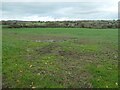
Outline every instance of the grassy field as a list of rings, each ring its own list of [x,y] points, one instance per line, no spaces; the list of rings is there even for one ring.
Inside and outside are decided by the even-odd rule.
[[[3,52],[2,62],[3,72],[2,70],[3,82],[3,87],[22,88],[117,88],[118,86],[118,34],[118,30],[116,29],[94,29],[72,28],[19,28],[9,29],[5,28],[7,29],[3,29],[3,39],[2,44],[3,44],[2,48]]]

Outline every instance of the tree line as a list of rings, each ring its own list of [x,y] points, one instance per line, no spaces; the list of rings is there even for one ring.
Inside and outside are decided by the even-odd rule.
[[[19,21],[13,20],[10,20],[6,21],[1,21],[3,28],[49,28],[47,27],[52,28],[60,28],[58,27],[63,28],[98,28],[102,29],[109,28],[118,28],[119,24],[118,26],[118,20],[89,20],[73,21]]]

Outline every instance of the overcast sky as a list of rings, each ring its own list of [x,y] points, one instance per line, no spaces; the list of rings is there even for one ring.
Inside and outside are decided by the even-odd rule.
[[[2,17],[0,17],[3,20],[18,20],[35,21],[53,21],[58,20],[56,21],[71,20],[103,20],[107,19],[108,20],[118,19],[118,0],[97,0],[100,2],[97,2],[94,0],[92,2],[88,0],[84,0],[84,2],[76,0],[76,2],[57,2],[40,2],[34,0],[34,2],[31,0],[30,1],[32,2],[28,2],[28,0],[25,1],[27,2],[23,2],[26,0],[16,0],[16,3],[15,0],[11,0],[11,2],[7,2],[10,0],[5,0],[7,1],[2,2],[2,9],[0,10],[2,13]],[[55,0],[51,0],[53,1]]]

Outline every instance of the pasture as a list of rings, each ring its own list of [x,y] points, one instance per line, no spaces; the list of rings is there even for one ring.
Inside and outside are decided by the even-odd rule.
[[[3,28],[2,33],[2,70],[3,88],[11,87],[12,88],[117,88],[118,86],[118,30],[116,29],[97,29],[75,28],[11,28]]]

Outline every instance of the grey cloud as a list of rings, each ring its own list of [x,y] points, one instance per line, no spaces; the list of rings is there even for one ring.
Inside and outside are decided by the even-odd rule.
[[[105,5],[105,7],[110,7],[110,5],[108,4],[95,2],[96,3],[91,2],[93,3],[84,2],[84,3],[77,2],[79,3],[75,2],[45,2],[46,3],[42,2],[37,3],[33,2],[26,2],[28,3],[22,2],[21,3],[15,2],[4,2],[3,5],[2,9],[3,17],[2,17],[3,19],[8,18],[14,18],[12,17],[21,18],[31,16],[38,15],[36,16],[42,17],[49,16],[55,18],[62,18],[64,17],[69,18],[92,19],[100,19],[104,18],[109,19],[107,18],[112,19],[117,19],[117,17],[116,13],[106,12],[101,10],[102,7],[103,9]]]

